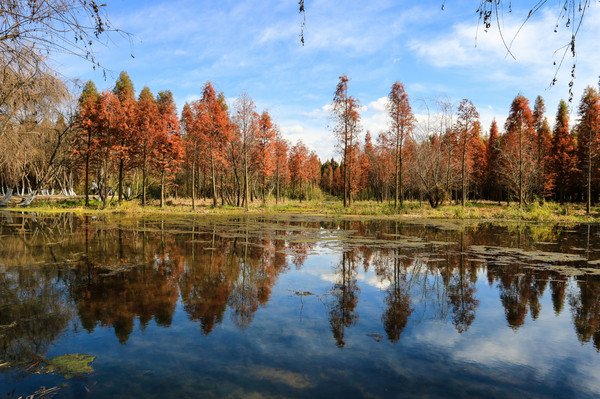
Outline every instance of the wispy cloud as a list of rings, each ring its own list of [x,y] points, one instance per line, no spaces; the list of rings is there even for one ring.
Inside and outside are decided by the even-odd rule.
[[[228,96],[235,96],[245,90],[253,97],[259,110],[268,108],[282,129],[284,136],[293,142],[301,139],[323,159],[338,155],[329,125],[329,108],[338,77],[346,72],[351,79],[349,92],[363,103],[362,126],[375,136],[388,125],[385,109],[385,97],[396,80],[403,81],[416,113],[420,111],[422,100],[445,94],[456,102],[465,97],[471,99],[479,109],[485,130],[496,117],[500,126],[515,95],[520,92],[532,99],[540,93],[546,98],[548,114],[552,115],[559,99],[567,96],[569,67],[563,68],[558,85],[551,90],[546,90],[554,74],[554,50],[566,39],[551,32],[556,21],[553,12],[543,11],[520,32],[512,48],[517,60],[506,56],[506,50],[496,30],[477,32],[477,17],[460,6],[450,4],[441,12],[439,1],[415,2],[391,0],[358,1],[349,0],[342,5],[332,0],[307,1],[305,45],[301,46],[299,38],[301,20],[296,2],[231,0],[217,2],[186,0],[144,2],[132,0],[110,5],[108,11],[114,25],[135,35],[134,59],[130,57],[129,43],[115,35],[115,44],[98,48],[98,57],[113,73],[104,80],[103,75],[82,61],[59,56],[56,61],[64,74],[85,80],[93,78],[100,89],[111,88],[120,70],[127,70],[138,90],[147,85],[155,92],[168,89],[173,92],[180,108],[184,102],[198,98],[204,83],[209,80]],[[587,22],[578,38],[578,64],[575,96],[579,95],[586,84],[596,84],[600,57],[597,40],[600,35],[600,25],[592,23],[600,19],[600,7],[593,6],[586,17]],[[516,17],[505,16],[503,30],[510,38],[521,23],[519,14],[515,12]]]

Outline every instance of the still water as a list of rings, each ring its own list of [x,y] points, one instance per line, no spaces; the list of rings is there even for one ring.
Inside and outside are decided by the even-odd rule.
[[[308,398],[483,397],[596,397],[600,396],[600,235],[600,226],[513,225],[463,224],[432,222],[354,221],[296,216],[232,218],[108,218],[69,215],[45,216],[0,212],[0,397],[17,398],[21,396],[69,398],[304,397]],[[56,367],[62,355],[87,355],[87,361]]]

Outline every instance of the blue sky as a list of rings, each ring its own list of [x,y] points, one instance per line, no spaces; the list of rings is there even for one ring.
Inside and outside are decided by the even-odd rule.
[[[209,80],[231,100],[245,90],[254,100],[259,112],[268,108],[286,138],[294,143],[300,138],[324,160],[333,156],[339,159],[329,124],[328,110],[339,75],[346,74],[350,77],[349,92],[361,101],[363,131],[369,130],[374,137],[387,127],[384,101],[393,83],[398,80],[404,84],[416,114],[425,115],[423,102],[446,96],[457,103],[464,98],[470,99],[479,110],[483,127],[487,131],[493,117],[502,125],[512,99],[520,92],[532,101],[540,94],[545,99],[549,118],[553,119],[560,98],[567,99],[571,59],[567,58],[555,86],[548,88],[555,72],[552,61],[561,57],[555,51],[568,42],[571,33],[563,30],[553,33],[557,18],[555,2],[538,13],[519,33],[512,47],[516,60],[508,56],[496,28],[484,34],[475,12],[478,1],[451,1],[441,10],[442,0],[416,2],[393,0],[354,1],[306,0],[305,46],[299,40],[301,20],[296,0],[235,1],[161,0],[108,0],[106,10],[114,26],[132,34],[133,50],[126,39],[114,34],[106,47],[96,46],[98,60],[110,71],[106,79],[82,60],[66,57],[56,57],[56,68],[67,77],[94,81],[100,90],[111,89],[120,70],[128,71],[138,93],[146,85],[156,94],[160,90],[172,90],[178,107],[199,97],[204,83]],[[593,2],[577,40],[578,57],[573,106],[574,111],[585,85],[597,85],[600,72],[600,4]],[[505,37],[512,38],[532,1],[512,1],[513,14],[504,14],[502,22]]]

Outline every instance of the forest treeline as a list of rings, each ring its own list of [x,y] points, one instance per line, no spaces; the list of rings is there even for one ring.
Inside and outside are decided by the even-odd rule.
[[[476,108],[467,98],[457,104],[447,98],[424,103],[427,113],[417,118],[401,82],[394,83],[387,98],[388,129],[374,136],[368,131],[362,136],[360,100],[348,94],[349,77],[340,76],[331,105],[331,129],[337,140],[341,160],[322,160],[301,141],[293,144],[283,138],[279,128],[266,109],[259,113],[250,95],[243,93],[230,105],[209,81],[204,85],[201,98],[183,106],[179,115],[171,91],[161,91],[155,97],[147,86],[136,95],[132,80],[122,71],[113,89],[99,93],[92,81],[86,83],[77,101],[70,101],[64,84],[49,74],[41,74],[28,98],[4,96],[2,119],[4,137],[0,159],[0,182],[4,197],[0,205],[5,205],[14,191],[30,194],[25,206],[39,193],[85,194],[87,205],[92,196],[102,201],[139,199],[144,206],[150,197],[159,199],[162,207],[166,197],[188,197],[196,210],[198,198],[211,199],[213,206],[230,205],[248,208],[252,202],[264,203],[271,197],[277,203],[284,198],[317,199],[324,193],[341,197],[346,207],[356,200],[373,200],[392,203],[400,209],[406,200],[426,201],[434,208],[448,201],[464,204],[470,200],[515,201],[520,205],[547,199],[587,203],[588,212],[600,193],[600,160],[597,156],[600,143],[600,96],[595,88],[587,86],[577,108],[575,122],[571,126],[568,104],[560,101],[554,125],[549,124],[543,99],[539,95],[531,108],[529,100],[521,95],[515,96],[502,131],[494,120],[485,135]]]
[[[577,122],[571,129],[569,108],[565,100],[559,103],[554,126],[549,123],[544,102],[540,95],[536,98],[532,110],[529,100],[519,93],[513,101],[502,133],[494,119],[487,135],[483,135],[477,109],[468,99],[464,99],[457,105],[449,100],[436,100],[424,104],[428,114],[417,119],[401,82],[394,83],[388,96],[386,106],[389,117],[389,129],[378,134],[374,141],[370,133],[366,132],[364,140],[360,143],[360,101],[348,94],[348,78],[342,75],[336,90],[332,110],[336,135],[342,155],[341,166],[332,159],[323,165],[321,187],[332,193],[344,194],[344,203],[357,199],[393,200],[395,206],[402,206],[404,198],[427,201],[434,208],[448,200],[463,204],[469,199],[517,201],[519,205],[537,200],[554,199],[558,201],[586,201],[588,212],[591,203],[597,200],[600,187],[599,164],[600,98],[595,88],[587,86],[577,109]]]

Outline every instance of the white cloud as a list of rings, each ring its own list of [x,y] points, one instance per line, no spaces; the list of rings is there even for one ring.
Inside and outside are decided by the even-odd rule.
[[[426,37],[412,40],[407,44],[418,58],[437,68],[451,68],[459,74],[468,74],[472,84],[476,82],[492,82],[503,85],[505,90],[509,87],[516,87],[515,94],[519,90],[534,86],[538,92],[541,87],[548,87],[552,81],[557,70],[553,63],[559,64],[563,55],[562,47],[571,40],[571,32],[560,27],[555,34],[554,29],[557,22],[555,8],[544,8],[533,18],[522,26],[522,13],[505,14],[502,24],[502,37],[497,29],[491,28],[485,33],[476,20],[465,23],[454,24],[449,32],[437,32]],[[600,25],[593,22],[600,19],[600,7],[592,6],[587,12],[583,27],[577,37],[577,74],[575,92],[582,90],[583,86],[596,81],[598,72],[596,67],[600,61],[597,40],[600,35]],[[566,86],[570,79],[570,66],[572,61],[568,53],[564,63],[558,74],[559,83],[554,92],[559,92],[564,95]],[[507,44],[516,60],[507,52]]]
[[[304,133],[304,128],[300,125],[295,125],[287,126],[281,125],[281,132],[285,135],[289,136],[300,135]]]
[[[388,103],[388,98],[386,97],[381,97],[374,101],[369,103],[368,107],[373,110],[377,112],[386,112],[386,107]]]
[[[329,116],[332,108],[332,104],[326,104],[320,108],[311,110],[311,111],[306,112],[302,112],[302,115],[312,118],[325,118]]]

